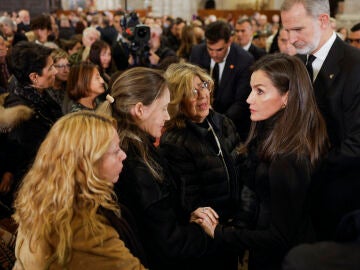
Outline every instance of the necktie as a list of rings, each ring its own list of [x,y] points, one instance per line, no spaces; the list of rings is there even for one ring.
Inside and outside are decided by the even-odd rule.
[[[310,54],[309,53],[306,63],[306,68],[308,72],[311,79],[311,82],[313,82],[313,69],[312,65],[313,61],[317,58],[314,55]]]
[[[219,67],[218,63],[215,63],[215,64],[212,71],[212,77],[214,80],[214,90],[216,91],[218,89],[219,79]]]

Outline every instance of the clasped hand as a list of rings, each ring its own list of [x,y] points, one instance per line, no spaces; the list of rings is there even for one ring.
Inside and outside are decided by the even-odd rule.
[[[213,238],[215,229],[218,223],[218,219],[219,217],[217,213],[210,207],[200,207],[202,208],[198,208],[193,212],[191,213],[190,222],[194,222],[201,226],[207,234]]]

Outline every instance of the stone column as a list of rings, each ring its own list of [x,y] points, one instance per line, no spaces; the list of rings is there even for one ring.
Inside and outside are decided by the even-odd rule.
[[[343,26],[349,29],[355,24],[359,22],[360,22],[360,1],[358,0],[345,0],[341,9],[342,11],[343,9],[343,13],[339,13],[336,17],[337,23],[337,27],[339,27]]]
[[[183,0],[179,1],[169,0],[152,0],[152,15],[156,17],[161,17],[165,15],[170,15],[173,17],[180,17],[186,20],[190,21],[192,17],[193,14],[196,14],[198,6],[198,4],[196,0]]]

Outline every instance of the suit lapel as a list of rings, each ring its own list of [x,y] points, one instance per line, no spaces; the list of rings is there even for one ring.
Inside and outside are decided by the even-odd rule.
[[[336,79],[340,71],[339,66],[344,56],[344,45],[341,40],[337,37],[328,54],[324,62],[314,83],[314,87],[318,93],[322,96],[328,91],[333,88],[332,85]]]

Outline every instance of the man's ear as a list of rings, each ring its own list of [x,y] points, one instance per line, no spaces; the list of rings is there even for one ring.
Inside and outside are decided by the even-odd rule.
[[[330,22],[330,18],[328,14],[320,14],[318,18],[319,18],[320,24],[321,27],[323,28],[327,27],[327,26]]]

